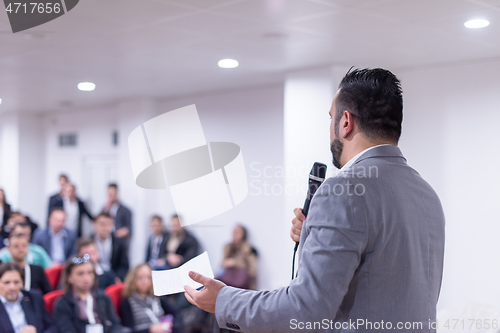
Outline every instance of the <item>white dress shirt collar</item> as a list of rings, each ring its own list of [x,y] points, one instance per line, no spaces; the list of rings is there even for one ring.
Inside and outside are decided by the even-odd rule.
[[[355,163],[360,156],[366,152],[374,148],[386,145],[391,145],[389,144],[380,144],[382,145],[378,145],[370,147],[362,151],[352,158],[340,169],[339,170],[339,174],[342,172],[346,171],[351,165]]]

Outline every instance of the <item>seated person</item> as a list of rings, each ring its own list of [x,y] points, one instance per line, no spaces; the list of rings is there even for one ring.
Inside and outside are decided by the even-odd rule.
[[[122,281],[124,280],[129,268],[128,249],[127,245],[124,239],[115,237],[113,232],[114,224],[114,220],[108,213],[101,213],[96,218],[93,223],[95,233],[92,237],[94,240],[100,255],[99,264],[104,271],[112,270],[115,274]]]
[[[38,229],[35,233],[33,239],[33,243],[42,246],[49,255],[54,265],[64,264],[67,259],[73,255],[76,238],[76,232],[65,227],[66,214],[63,208],[55,207],[52,211],[49,218],[47,229]]]
[[[42,267],[37,265],[31,265],[26,262],[26,258],[28,251],[28,240],[25,236],[17,234],[10,234],[8,249],[12,257],[12,262],[22,269],[24,274],[24,290],[39,290],[44,294],[45,294],[53,290]]]
[[[107,271],[103,270],[99,263],[100,256],[94,240],[90,238],[86,238],[78,240],[76,249],[77,251],[77,256],[82,257],[86,254],[88,254],[91,261],[93,261],[95,265],[96,272],[98,279],[98,288],[103,290],[109,286],[121,282],[111,270]]]
[[[52,262],[49,256],[45,250],[40,246],[29,242],[28,253],[26,257],[26,261],[30,264],[42,266],[44,269],[52,267]],[[13,225],[11,232],[13,234],[19,234],[24,235],[27,239],[31,239],[31,226],[25,222],[19,222]],[[5,262],[12,262],[12,257],[8,249],[4,248],[5,249],[0,250],[0,261]]]
[[[160,259],[159,257],[161,245],[164,238],[167,234],[163,224],[163,219],[158,215],[154,215],[151,219],[150,226],[152,231],[152,235],[150,236],[147,249],[145,262],[150,264],[153,269],[166,269],[165,265],[166,263],[165,259]]]
[[[67,261],[63,271],[63,284],[66,292],[55,305],[54,314],[55,321],[59,332],[71,333],[101,332],[106,333],[121,333],[123,328],[120,324],[120,321],[116,314],[110,299],[102,290],[97,289],[97,282],[94,263],[90,259],[89,254],[82,257],[75,257]]]
[[[239,224],[234,227],[232,237],[232,242],[228,244],[224,247],[224,255],[222,263],[223,271],[219,279],[228,285],[244,289],[256,289],[257,261],[257,255],[256,251],[247,240],[247,231],[245,227]],[[238,273],[235,271],[241,271]]]
[[[0,247],[7,246],[6,242],[10,233],[10,232],[14,225],[15,224],[22,222],[26,223],[31,226],[30,227],[31,231],[30,235],[34,235],[32,234],[37,230],[38,226],[35,222],[31,221],[31,220],[28,216],[24,215],[19,212],[11,212],[8,218],[5,223],[1,226],[0,235],[4,240],[4,244]],[[31,242],[31,237],[30,240]]]
[[[56,329],[52,322],[51,318],[46,310],[42,295],[35,291],[28,291],[22,290],[23,284],[23,272],[18,266],[12,263],[2,263],[0,269],[0,331],[12,333],[57,333]]]
[[[180,313],[173,304],[170,304],[167,297],[158,297],[153,294],[152,276],[151,269],[148,264],[143,264],[134,268],[127,276],[123,292],[123,296],[120,308],[123,325],[130,328],[135,333],[176,333],[183,332],[182,319]]]
[[[179,266],[193,258],[199,254],[199,244],[196,238],[181,225],[180,215],[172,215],[169,231],[165,236],[160,247],[159,258],[165,260],[168,268],[174,268]]]

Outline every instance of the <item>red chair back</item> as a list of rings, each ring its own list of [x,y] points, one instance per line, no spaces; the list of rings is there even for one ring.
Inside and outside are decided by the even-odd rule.
[[[105,289],[105,293],[111,298],[112,303],[114,306],[117,314],[120,315],[119,311],[120,309],[120,305],[122,297],[122,292],[124,287],[124,283],[118,283],[120,284],[116,284],[109,286]]]
[[[51,315],[53,312],[53,308],[57,299],[61,296],[65,294],[65,291],[63,290],[56,290],[46,294],[43,296],[45,304],[47,310]]]
[[[61,276],[64,265],[59,265],[49,268],[45,269],[45,273],[49,282],[53,289],[53,290],[57,290]]]

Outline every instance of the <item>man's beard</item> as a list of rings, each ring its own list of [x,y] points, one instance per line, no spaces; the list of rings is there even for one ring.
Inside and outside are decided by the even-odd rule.
[[[336,168],[341,169],[342,165],[340,163],[340,158],[342,154],[343,148],[343,144],[338,138],[334,138],[333,142],[331,144],[332,160],[333,164]]]

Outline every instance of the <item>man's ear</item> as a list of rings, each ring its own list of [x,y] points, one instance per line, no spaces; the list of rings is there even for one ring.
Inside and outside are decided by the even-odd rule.
[[[345,110],[341,119],[340,130],[340,136],[344,138],[345,138],[353,131],[354,127],[354,122],[352,114],[349,111]]]

